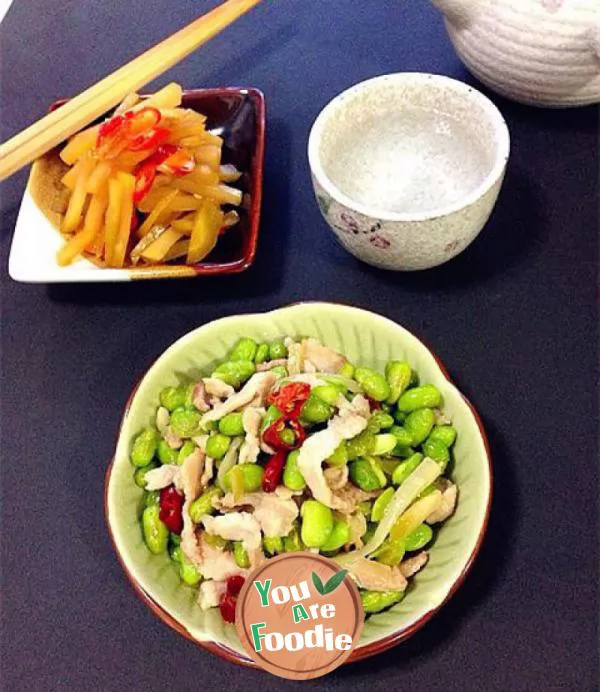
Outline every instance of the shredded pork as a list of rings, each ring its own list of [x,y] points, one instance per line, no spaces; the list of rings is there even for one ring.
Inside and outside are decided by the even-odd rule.
[[[306,359],[315,367],[317,371],[329,373],[338,373],[342,368],[346,362],[346,358],[332,349],[319,343],[316,339],[310,338],[304,341],[305,355]]]
[[[210,411],[204,414],[201,420],[201,424],[205,425],[210,422],[219,420],[229,413],[236,411],[246,406],[251,403],[262,406],[267,395],[273,386],[277,379],[276,375],[270,372],[255,373],[239,392],[232,395],[221,404],[216,406]]]
[[[166,464],[145,473],[145,479],[146,483],[145,488],[148,491],[154,491],[163,489],[175,483],[181,471],[181,466],[170,464]]]
[[[199,586],[198,603],[202,610],[206,610],[219,605],[221,598],[225,593],[227,588],[227,581],[204,580]]]
[[[399,566],[399,568],[403,576],[407,579],[411,577],[422,569],[428,563],[429,556],[427,551],[422,551],[415,556],[403,561]]]
[[[442,491],[441,502],[437,509],[435,510],[427,517],[426,522],[429,524],[433,524],[442,522],[449,518],[454,513],[456,506],[458,490],[456,485],[447,481]]]
[[[201,478],[204,470],[205,454],[197,447],[193,453],[186,458],[181,468],[181,485],[184,496],[184,502],[182,510],[183,524],[180,547],[184,555],[195,565],[200,568],[202,561],[202,553],[199,546],[196,534],[195,526],[189,514],[189,509],[194,500],[199,496],[202,488]]]
[[[251,407],[247,407],[242,414],[242,421],[245,433],[245,438],[240,451],[238,463],[242,464],[247,463],[256,463],[260,450],[260,441],[259,437],[260,427],[265,411],[263,408]]]
[[[354,579],[361,588],[373,591],[402,591],[406,589],[407,585],[407,581],[399,567],[391,567],[364,557],[349,553],[344,556],[336,560],[349,571],[350,576]]]
[[[254,509],[253,515],[265,536],[272,537],[286,537],[292,529],[295,520],[299,513],[298,507],[292,498],[291,490],[289,496],[283,492],[287,488],[283,488],[279,493],[250,493],[244,495],[236,501],[232,493],[228,493],[223,498],[213,500],[213,504],[217,509],[226,510],[242,507],[250,507]]]
[[[338,502],[327,482],[322,467],[323,461],[332,455],[342,441],[352,438],[359,434],[366,428],[368,415],[364,415],[365,408],[363,402],[368,404],[362,395],[356,395],[351,403],[344,400],[344,408],[329,423],[327,428],[308,437],[300,449],[297,464],[314,498],[329,507],[336,509],[348,508],[343,504]]]

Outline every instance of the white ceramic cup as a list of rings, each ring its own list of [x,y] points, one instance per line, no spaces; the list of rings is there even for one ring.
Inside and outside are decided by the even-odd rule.
[[[317,117],[309,135],[308,154],[314,190],[323,216],[343,246],[356,257],[374,266],[395,270],[420,270],[440,265],[462,252],[476,237],[490,216],[503,180],[510,147],[509,134],[505,121],[493,103],[474,88],[444,76],[419,73],[400,73],[378,77],[355,85],[332,100]]]

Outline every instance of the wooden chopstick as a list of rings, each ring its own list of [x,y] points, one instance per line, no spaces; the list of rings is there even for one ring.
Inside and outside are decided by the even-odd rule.
[[[258,4],[262,0],[228,0],[128,63],[66,103],[60,108],[48,114],[0,146],[0,180],[4,179],[69,137],[118,104],[127,94],[137,90],[173,66]]]

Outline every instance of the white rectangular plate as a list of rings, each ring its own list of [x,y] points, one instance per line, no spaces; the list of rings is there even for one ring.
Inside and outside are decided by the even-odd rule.
[[[95,282],[131,281],[133,276],[125,269],[115,269],[99,268],[85,258],[79,258],[70,265],[65,267],[59,266],[56,261],[56,253],[65,241],[34,202],[27,187],[24,194],[16,224],[9,259],[8,271],[13,280],[28,283]]]

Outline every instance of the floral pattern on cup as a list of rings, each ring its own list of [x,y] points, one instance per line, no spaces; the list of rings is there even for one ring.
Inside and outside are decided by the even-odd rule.
[[[382,249],[387,249],[391,246],[391,241],[381,234],[377,234],[370,237],[370,243],[375,247]]]
[[[561,9],[562,5],[564,4],[564,0],[541,0],[542,6],[549,12],[554,13]]]

